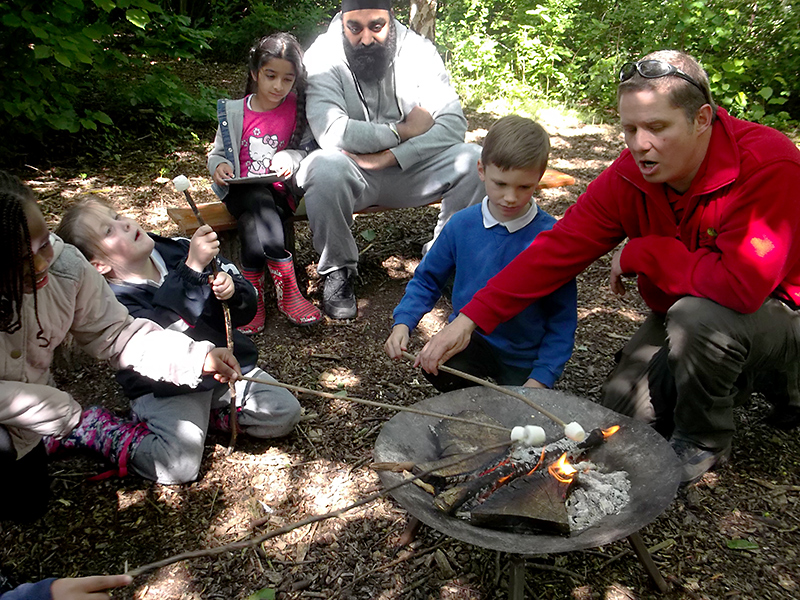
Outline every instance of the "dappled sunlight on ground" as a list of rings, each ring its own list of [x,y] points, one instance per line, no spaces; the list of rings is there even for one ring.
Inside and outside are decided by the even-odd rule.
[[[719,516],[719,529],[720,533],[727,537],[735,539],[741,539],[758,532],[760,528],[764,527],[763,523],[758,524],[751,513],[736,510]]]
[[[328,466],[328,472],[312,474],[301,492],[305,496],[307,509],[313,514],[321,514],[346,507],[360,499],[359,492],[354,486],[352,481],[348,479],[347,473],[350,469],[350,465],[341,464],[337,465],[332,464]],[[353,518],[353,513],[348,513],[343,516],[345,520]],[[331,472],[339,472],[332,476]]]
[[[465,135],[465,142],[470,143],[482,144],[482,142],[489,130],[480,128],[469,131],[467,131]]]
[[[640,324],[644,322],[645,316],[639,312],[628,308],[610,309],[606,307],[598,307],[590,308],[578,307],[578,319],[580,320],[597,315],[606,315],[611,314],[621,316],[634,322]],[[622,336],[626,339],[627,339],[627,336]]]
[[[145,583],[138,588],[133,597],[137,600],[163,600],[174,598],[174,592],[176,588],[185,590],[182,596],[182,600],[203,600],[202,594],[196,591],[191,591],[193,577],[189,565],[185,563],[178,563],[158,570],[151,575]]]
[[[639,597],[633,590],[626,586],[618,584],[613,584],[607,588],[603,597],[604,600],[634,600]]]
[[[603,170],[613,162],[612,160],[590,159],[581,159],[575,158],[569,161],[570,168]]]
[[[319,382],[324,389],[329,390],[338,390],[356,387],[359,385],[360,380],[350,369],[343,367],[335,367],[322,372],[319,377]]]
[[[436,307],[422,318],[415,330],[416,334],[425,341],[429,339],[444,327],[447,322],[447,318],[452,310],[449,306],[442,306],[443,302],[441,301]]]
[[[385,269],[388,276],[393,279],[410,280],[413,276],[414,272],[420,261],[418,258],[410,258],[391,256],[381,263]]]
[[[147,502],[157,502],[159,506],[163,506],[173,510],[181,508],[186,500],[183,494],[179,492],[180,488],[165,486],[161,486],[153,494],[153,490],[119,490],[117,493],[118,510],[122,511],[139,506]]]

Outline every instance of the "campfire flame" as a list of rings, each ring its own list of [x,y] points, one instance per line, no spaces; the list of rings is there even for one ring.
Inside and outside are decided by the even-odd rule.
[[[611,436],[617,432],[620,428],[620,426],[619,425],[615,425],[601,431],[605,439],[609,438]]]
[[[548,472],[559,481],[563,483],[570,483],[574,478],[577,471],[574,467],[567,462],[567,455],[565,452],[560,458],[548,467]]]

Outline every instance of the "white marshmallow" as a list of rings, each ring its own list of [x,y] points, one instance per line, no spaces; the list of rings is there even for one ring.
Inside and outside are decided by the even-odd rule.
[[[539,426],[529,425],[525,427],[525,442],[531,446],[543,446],[546,439],[546,435],[544,429]]]
[[[584,440],[586,436],[585,432],[582,426],[578,423],[574,421],[564,426],[564,431],[565,435],[570,439],[576,442],[580,442]]]
[[[525,437],[525,428],[521,426],[514,426],[511,431],[510,438],[512,442],[523,441]]]
[[[172,180],[175,187],[177,191],[182,192],[188,190],[190,186],[190,182],[188,178],[183,175],[179,175]]]

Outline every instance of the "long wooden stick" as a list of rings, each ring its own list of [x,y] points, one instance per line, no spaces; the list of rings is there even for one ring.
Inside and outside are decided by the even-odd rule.
[[[343,400],[369,406],[404,412],[408,412],[442,419],[456,421],[468,424],[501,431],[506,432],[510,432],[509,428],[503,426],[480,422],[461,417],[428,411],[411,407],[387,404],[374,401],[329,393],[314,390],[280,382],[246,376],[242,376],[240,379],[257,383],[279,387],[296,392],[308,394],[330,399]]]
[[[460,455],[429,470],[411,477],[342,508],[320,515],[309,517],[295,523],[289,524],[255,537],[208,549],[186,552],[127,571],[125,574],[135,577],[145,573],[180,561],[211,556],[257,546],[267,540],[289,532],[309,524],[340,516],[349,511],[369,503],[384,496],[397,489],[412,482],[425,477],[436,471],[461,463],[487,452],[504,447],[508,444],[502,443],[485,447],[467,455]]]
[[[568,424],[555,415],[531,400],[523,394],[495,384],[491,382],[445,365],[439,365],[438,369],[507,395],[513,397],[522,401],[548,418],[563,428]],[[414,362],[416,357],[407,352],[402,352],[403,357]]]
[[[230,392],[230,420],[229,420],[231,431],[229,445],[227,451],[230,454],[234,449],[237,437],[238,423],[237,415],[235,382],[229,381],[228,385]],[[233,330],[229,306],[226,301],[221,301],[225,321],[227,348],[233,355]],[[183,193],[194,214],[200,226],[207,225],[194,201],[188,189],[184,189]],[[211,262],[212,272],[215,278],[219,272],[215,257]]]

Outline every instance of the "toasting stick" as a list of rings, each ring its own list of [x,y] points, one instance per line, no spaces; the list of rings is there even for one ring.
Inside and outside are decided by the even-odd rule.
[[[509,432],[508,428],[498,425],[494,425],[469,419],[446,414],[433,412],[421,409],[399,405],[392,405],[345,395],[336,394],[314,390],[273,380],[269,380],[246,376],[242,376],[241,380],[278,387],[292,391],[316,396],[329,399],[340,400],[381,408],[403,412],[408,412],[442,419],[455,421],[486,428]]]
[[[586,436],[585,432],[581,425],[575,421],[567,423],[549,411],[537,404],[521,393],[503,387],[465,372],[441,364],[438,368],[443,371],[473,382],[518,399],[522,401],[542,414],[563,428],[566,437],[580,443]],[[404,358],[414,361],[415,357],[406,351],[402,353]],[[525,439],[517,432],[512,433],[514,441]]]
[[[178,191],[183,193],[186,199],[197,219],[199,225],[203,227],[206,223],[193,200],[189,191],[190,183],[189,179],[183,175],[179,175],[173,179],[173,183]],[[230,418],[231,434],[228,451],[229,453],[233,450],[236,440],[238,427],[236,403],[236,392],[234,382],[229,381],[230,397]],[[233,354],[233,330],[229,307],[226,301],[221,301],[225,320],[227,348]],[[211,264],[213,274],[216,277],[218,270],[216,259],[212,259]]]

